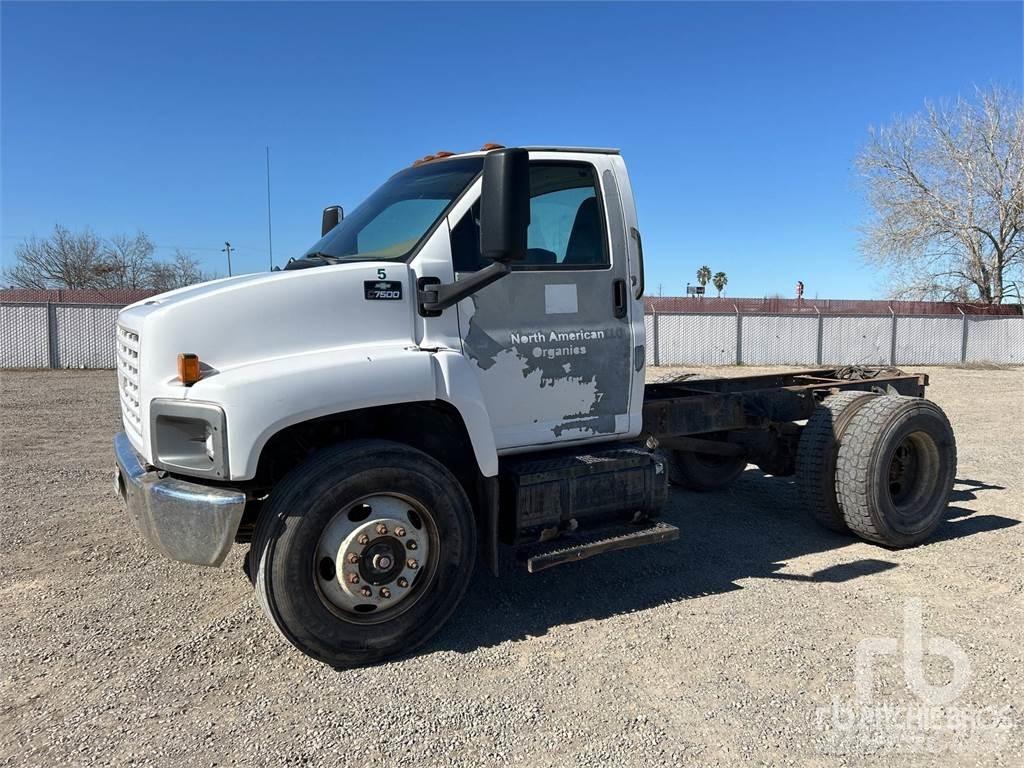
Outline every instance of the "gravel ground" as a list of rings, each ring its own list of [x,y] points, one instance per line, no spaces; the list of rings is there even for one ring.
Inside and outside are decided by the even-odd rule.
[[[787,764],[828,765],[1020,765],[1022,742],[1022,499],[1021,426],[1024,422],[1024,370],[968,370],[931,368],[931,397],[947,410],[959,438],[960,464],[948,519],[926,546],[894,552],[819,529],[802,516],[791,483],[765,477],[752,467],[727,491],[702,496],[673,490],[665,517],[682,529],[679,542],[601,556],[588,562],[497,580],[479,572],[455,618],[416,656],[371,668],[338,672],[308,660],[282,641],[263,618],[241,569],[244,548],[237,546],[221,570],[184,566],[161,559],[143,545],[112,495],[110,440],[119,425],[113,372],[8,372],[2,373],[0,547],[0,765],[476,765],[503,762],[534,765]],[[970,664],[964,690],[943,708],[927,708],[905,682],[900,655],[881,655],[874,661],[872,697],[858,710],[853,665],[860,640],[887,637],[913,652],[915,635],[903,636],[904,612],[920,605],[925,642],[947,637]],[[935,654],[925,654],[924,674],[935,686],[966,670]],[[871,726],[869,716],[896,718]]]

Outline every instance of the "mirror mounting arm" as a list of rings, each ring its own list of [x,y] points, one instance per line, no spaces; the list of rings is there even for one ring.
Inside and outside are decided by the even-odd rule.
[[[511,270],[508,264],[501,262],[495,262],[469,276],[444,285],[436,278],[423,277],[417,281],[419,311],[422,316],[439,316],[443,310],[454,305],[458,302],[508,274]]]

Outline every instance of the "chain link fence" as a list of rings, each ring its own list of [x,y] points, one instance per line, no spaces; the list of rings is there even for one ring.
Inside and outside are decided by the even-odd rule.
[[[0,368],[85,368],[112,369],[116,367],[115,331],[117,314],[121,306],[105,304],[0,303]]]
[[[655,365],[887,365],[983,363],[1024,364],[1024,316],[928,315],[923,316],[748,314],[737,311],[730,314],[691,313],[654,313],[646,315],[648,361]],[[119,305],[18,302],[1,302],[0,307],[0,368],[116,368],[115,327]]]
[[[931,365],[975,363],[1024,364],[1024,317],[975,315],[946,316],[932,315],[918,316],[840,315],[744,314],[738,311],[731,314],[685,313],[653,313],[646,316],[648,361],[654,365],[669,366],[694,365]]]

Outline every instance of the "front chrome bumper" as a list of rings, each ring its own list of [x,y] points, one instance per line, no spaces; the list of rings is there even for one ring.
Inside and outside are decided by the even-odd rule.
[[[192,483],[166,476],[156,470],[147,469],[124,432],[117,434],[114,440],[116,463],[114,478],[115,489],[145,539],[168,558],[193,564],[220,566],[231,547],[243,513],[246,497],[241,491]]]

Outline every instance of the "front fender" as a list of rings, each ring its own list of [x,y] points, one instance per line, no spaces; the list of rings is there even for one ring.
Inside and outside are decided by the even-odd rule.
[[[255,476],[260,455],[267,441],[281,429],[315,418],[357,409],[403,403],[434,400],[437,394],[431,354],[403,346],[372,346],[317,351],[252,363],[214,374],[194,384],[187,394],[187,399],[216,403],[225,410],[230,480],[246,480]]]
[[[442,349],[433,355],[436,378],[436,397],[454,406],[461,416],[472,446],[479,470],[484,477],[492,477],[498,475],[498,458],[492,425],[479,384],[479,380],[470,367],[471,363],[463,354]]]

